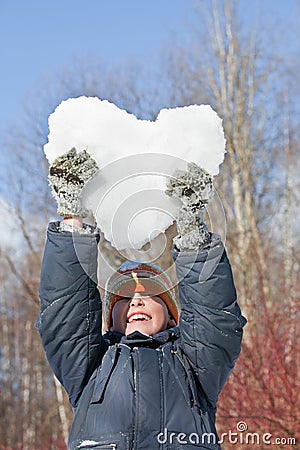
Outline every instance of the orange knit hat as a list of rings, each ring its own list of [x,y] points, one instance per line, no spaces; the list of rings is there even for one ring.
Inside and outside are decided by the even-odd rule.
[[[127,261],[120,266],[116,273],[113,274],[106,283],[104,300],[105,308],[105,317],[107,328],[110,329],[111,325],[113,305],[121,298],[132,295],[137,292],[143,292],[147,294],[159,296],[163,300],[174,320],[178,323],[179,314],[175,298],[175,293],[172,282],[166,273],[158,266],[153,264],[136,261]]]

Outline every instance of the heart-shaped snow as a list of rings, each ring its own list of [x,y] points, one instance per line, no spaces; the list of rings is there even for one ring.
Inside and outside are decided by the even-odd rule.
[[[193,161],[212,175],[217,175],[225,153],[225,142],[221,119],[209,105],[194,105],[161,110],[155,121],[140,120],[106,100],[101,100],[96,97],[79,97],[63,101],[49,117],[49,130],[48,142],[43,148],[50,163],[58,156],[74,147],[79,151],[86,149],[97,162],[101,170],[85,187],[82,194],[83,203],[93,211],[98,225],[104,233],[105,237],[118,249],[131,248],[137,249],[151,240],[171,225],[180,206],[180,201],[170,198],[164,194],[167,178],[172,176],[176,169],[186,169],[187,162]]]

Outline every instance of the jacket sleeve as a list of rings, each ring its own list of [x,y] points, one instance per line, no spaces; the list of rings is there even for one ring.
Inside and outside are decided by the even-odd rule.
[[[243,328],[247,321],[242,315],[237,302],[231,267],[224,248],[219,236],[214,235],[209,249],[197,252],[180,252],[174,249],[173,252],[179,284],[179,291],[181,307],[180,324],[182,349],[188,358],[210,403],[215,406],[219,395],[234,366],[240,352]]]
[[[40,300],[40,312],[37,325],[48,360],[55,374],[66,390],[72,406],[76,405],[86,383],[100,358],[102,341],[101,326],[102,321],[100,296],[97,287],[97,244],[99,237],[98,233],[84,234],[58,231],[58,223],[50,223],[47,234],[47,240],[42,263],[39,292]]]

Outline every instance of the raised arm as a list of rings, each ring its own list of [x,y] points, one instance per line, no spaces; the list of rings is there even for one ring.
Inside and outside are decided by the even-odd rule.
[[[60,223],[56,222],[49,225],[41,273],[39,293],[40,299],[40,313],[37,325],[47,357],[53,371],[68,393],[71,404],[75,406],[90,375],[95,368],[101,356],[101,303],[96,281],[97,261],[97,233],[82,234],[74,232],[60,231]]]
[[[82,217],[86,214],[81,206],[78,194],[86,180],[90,178],[96,170],[88,156],[79,154],[72,150],[56,160],[50,168],[50,183],[58,203],[58,214],[68,217],[62,222],[50,223],[47,234],[47,239],[43,258],[39,289],[40,301],[40,312],[37,325],[48,360],[55,374],[65,388],[69,396],[71,404],[75,406],[90,375],[100,361],[102,349],[101,324],[101,308],[100,297],[97,287],[97,245],[99,238],[98,232],[92,227],[82,225]]]
[[[181,308],[180,324],[182,349],[189,359],[196,373],[206,395],[211,404],[215,405],[219,395],[234,366],[241,349],[242,329],[246,322],[237,303],[236,294],[230,265],[223,244],[218,236],[213,236],[209,249],[196,252],[180,252],[173,249],[173,256],[175,260],[179,285]]]
[[[174,240],[173,257],[175,261],[177,273],[181,306],[180,326],[181,332],[181,347],[191,364],[210,403],[214,406],[221,390],[233,368],[241,349],[242,329],[246,322],[237,303],[236,294],[231,268],[222,242],[219,236],[209,233],[203,220],[204,210],[211,196],[212,186],[212,177],[202,169],[193,164],[189,164],[187,172],[177,172],[169,184],[167,194],[179,197],[183,203],[177,218],[177,227],[180,234]]]

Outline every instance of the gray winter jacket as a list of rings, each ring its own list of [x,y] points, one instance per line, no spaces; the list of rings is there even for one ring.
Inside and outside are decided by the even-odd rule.
[[[220,392],[233,368],[240,351],[243,327],[246,322],[236,301],[236,294],[229,262],[221,240],[215,236],[210,249],[198,252],[173,252],[179,283],[181,313],[179,326],[169,329],[151,337],[135,332],[126,337],[112,331],[101,336],[101,304],[96,282],[98,234],[77,235],[58,231],[58,223],[50,223],[48,231],[48,236],[43,260],[40,285],[41,310],[37,324],[50,365],[67,392],[74,411],[74,419],[69,438],[69,449],[167,450],[220,449],[214,425],[216,404]]]

